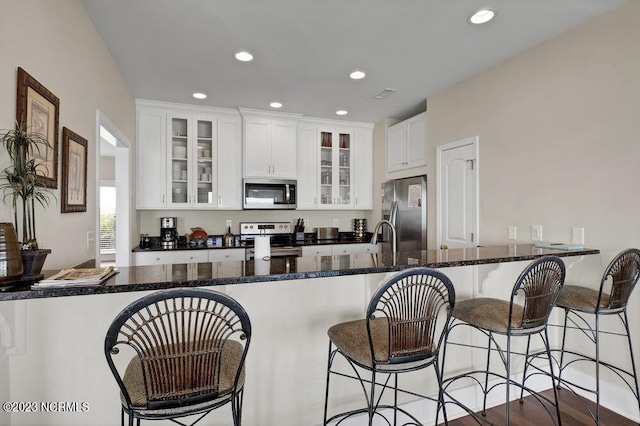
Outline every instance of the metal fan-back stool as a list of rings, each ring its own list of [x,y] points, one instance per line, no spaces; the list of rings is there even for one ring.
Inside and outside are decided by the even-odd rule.
[[[636,285],[640,276],[640,249],[627,249],[618,254],[610,263],[603,274],[599,290],[575,285],[566,285],[562,290],[555,305],[564,310],[564,324],[558,377],[559,385],[577,386],[562,378],[562,374],[565,369],[577,362],[584,361],[595,363],[595,390],[579,386],[581,390],[594,393],[596,398],[596,412],[594,413],[585,405],[590,414],[596,423],[600,425],[600,365],[608,368],[621,378],[634,394],[640,409],[640,393],[636,368],[632,347],[627,311],[627,307],[630,296]],[[600,338],[602,334],[614,335],[626,337],[631,364],[631,370],[621,368],[600,360]],[[578,330],[585,335],[595,346],[595,355],[586,354],[585,351],[568,350],[565,345],[566,341],[567,330]],[[624,328],[624,334],[610,329],[605,330],[601,329],[600,320],[601,315],[616,315],[620,320]],[[586,318],[593,315],[595,320],[595,326]],[[569,360],[564,359],[566,354],[570,354]]]
[[[516,281],[509,300],[482,297],[458,301],[453,312],[443,355],[445,361],[449,346],[454,345],[486,350],[486,369],[464,372],[444,379],[444,388],[448,403],[453,403],[463,408],[478,421],[486,421],[487,395],[498,386],[506,385],[505,410],[506,424],[509,424],[510,407],[510,389],[512,385],[519,387],[534,396],[543,406],[552,419],[555,415],[558,424],[561,423],[555,380],[551,377],[554,394],[553,402],[521,383],[516,382],[512,377],[512,355],[524,355],[525,359],[529,357],[529,349],[532,336],[539,335],[544,344],[546,355],[551,356],[547,328],[548,319],[565,278],[565,265],[559,258],[554,256],[545,256],[534,261],[525,268]],[[483,393],[482,417],[453,397],[449,391],[450,385],[464,379],[469,379],[480,388]],[[467,342],[454,341],[454,329],[471,326],[486,336],[488,340],[487,346],[475,346]],[[525,354],[513,352],[512,339],[516,338],[527,337],[527,349]],[[505,372],[491,370],[490,362],[493,351],[499,353]],[[506,336],[506,348],[502,348],[495,335]],[[555,413],[551,412],[543,400],[555,406]],[[496,378],[496,382],[489,384],[489,376]],[[522,299],[524,304],[516,303]],[[552,364],[549,357],[549,369]]]
[[[410,393],[414,396],[423,397],[437,402],[437,414],[442,406],[441,375],[438,363],[439,352],[455,301],[455,293],[451,281],[441,272],[425,268],[413,268],[395,274],[382,283],[371,299],[364,319],[336,324],[327,331],[330,337],[324,414],[324,425],[334,420],[338,423],[356,414],[363,413],[368,414],[368,424],[372,425],[375,414],[384,417],[380,410],[386,408],[393,409],[393,425],[397,424],[398,414],[403,413],[411,419],[411,425],[421,425],[420,421],[398,405],[398,391],[407,392],[398,388],[398,375],[433,366],[438,384],[438,398]],[[337,414],[328,419],[328,405],[331,374],[358,380],[366,399],[367,407]],[[338,355],[344,357],[353,371],[353,375],[335,369],[334,361]],[[394,402],[392,406],[381,404],[382,395],[388,387],[394,390]],[[377,382],[378,376],[386,377],[385,382]],[[395,379],[393,385],[388,385],[392,375]],[[380,395],[375,394],[380,387]]]
[[[212,410],[230,403],[234,425],[240,425],[245,374],[244,365],[251,337],[251,325],[248,315],[238,302],[224,294],[206,289],[177,289],[153,293],[144,297],[126,307],[114,320],[108,330],[105,340],[105,353],[107,361],[121,391],[121,424],[127,413],[129,425],[140,424],[140,419],[155,420],[168,419],[178,424],[184,425],[176,419],[197,414],[196,423]],[[131,353],[132,357],[125,368],[128,359],[118,359],[117,354],[124,355],[125,351]]]

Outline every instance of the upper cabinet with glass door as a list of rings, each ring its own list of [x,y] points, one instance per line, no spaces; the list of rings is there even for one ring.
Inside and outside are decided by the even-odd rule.
[[[171,172],[169,206],[174,208],[189,207],[197,207],[210,208],[216,204],[215,181],[217,174],[215,169],[216,161],[215,156],[217,152],[215,139],[216,131],[216,120],[212,118],[204,118],[186,115],[184,116],[174,115],[169,118],[171,136],[170,139],[169,154],[171,165]]]
[[[353,174],[352,165],[352,143],[353,135],[349,132],[325,130],[320,129],[320,207],[344,207],[352,205],[352,178]]]

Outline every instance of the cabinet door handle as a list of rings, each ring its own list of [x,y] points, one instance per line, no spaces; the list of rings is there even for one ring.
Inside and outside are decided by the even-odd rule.
[[[318,204],[317,203],[317,197],[314,197],[314,205]]]
[[[221,204],[222,204],[222,198],[220,194],[218,198],[219,199],[218,203]]]
[[[165,196],[163,193],[162,198],[162,204],[166,203],[165,202]]]

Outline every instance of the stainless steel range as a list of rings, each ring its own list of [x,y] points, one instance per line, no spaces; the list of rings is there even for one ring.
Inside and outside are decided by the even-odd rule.
[[[242,246],[246,247],[246,260],[254,259],[254,245],[255,237],[261,235],[267,235],[271,237],[270,243],[271,249],[271,257],[299,257],[302,253],[301,247],[295,245],[295,239],[291,224],[288,222],[240,222],[240,241]]]

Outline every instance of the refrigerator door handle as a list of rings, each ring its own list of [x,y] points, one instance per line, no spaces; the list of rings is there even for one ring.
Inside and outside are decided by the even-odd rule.
[[[397,201],[393,201],[391,205],[391,209],[389,221],[392,223],[395,228],[397,226],[396,222],[398,207]]]

